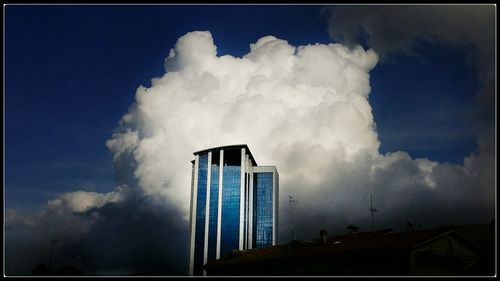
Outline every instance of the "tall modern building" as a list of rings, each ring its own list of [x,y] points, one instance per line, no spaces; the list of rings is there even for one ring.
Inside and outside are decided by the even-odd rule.
[[[194,153],[195,158],[192,162],[191,204],[190,221],[190,275],[205,275],[203,265],[209,261],[219,259],[232,249],[242,250],[277,245],[278,213],[278,195],[279,177],[275,166],[258,166],[247,145],[230,145],[203,150]]]

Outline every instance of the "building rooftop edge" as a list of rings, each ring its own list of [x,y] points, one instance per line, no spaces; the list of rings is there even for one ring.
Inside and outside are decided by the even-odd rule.
[[[254,165],[258,166],[255,159],[252,154],[247,144],[236,144],[232,145],[228,145],[213,147],[201,150],[192,153],[195,155],[203,154],[205,152],[214,151],[212,150],[230,149],[245,148],[249,155],[251,160],[252,161]]]

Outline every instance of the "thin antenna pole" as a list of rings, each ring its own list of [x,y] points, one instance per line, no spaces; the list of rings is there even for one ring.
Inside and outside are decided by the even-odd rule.
[[[292,238],[294,242],[296,239],[295,231],[292,222],[292,202],[299,202],[295,200],[293,200],[293,198],[290,194],[289,196],[289,200],[290,214],[289,218],[290,222],[290,226],[292,233]]]
[[[289,211],[290,215],[289,217],[291,230],[292,232],[292,239],[295,240],[295,235],[292,223],[292,206],[291,208],[292,203],[290,197],[289,199]]]
[[[370,194],[371,207],[370,209],[371,215],[372,227],[372,231],[374,231],[374,212],[378,212],[377,211],[374,207],[373,209],[372,194]]]
[[[370,210],[371,212],[371,226],[373,232],[374,230],[373,215],[373,207],[372,198],[372,194],[370,194],[371,206]]]

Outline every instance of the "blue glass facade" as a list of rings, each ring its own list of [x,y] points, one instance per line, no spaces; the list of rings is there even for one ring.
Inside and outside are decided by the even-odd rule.
[[[209,222],[208,245],[208,260],[216,260],[216,253],[217,231],[218,209],[218,204],[219,182],[219,165],[211,165],[211,175],[210,194],[209,217]]]
[[[206,209],[206,194],[207,178],[208,158],[208,154],[200,155],[199,159],[198,176],[197,202],[196,207],[196,219],[195,238],[194,261],[194,274],[198,275],[202,273],[203,258],[204,248],[205,219]]]
[[[194,154],[199,158],[193,161],[192,188],[196,194],[192,197],[191,222],[190,275],[203,275],[203,263],[223,257],[232,249],[244,249],[271,246],[277,241],[272,239],[277,228],[277,196],[278,188],[273,186],[273,179],[277,185],[277,172],[274,166],[258,167],[246,145],[235,145],[205,150]],[[222,197],[219,202],[219,193]],[[276,204],[274,209],[272,203]]]
[[[239,249],[240,210],[240,192],[241,166],[224,166],[223,171],[222,210],[221,238],[220,253],[221,257],[227,253],[230,249]]]
[[[253,248],[272,246],[273,240],[273,173],[269,172],[262,172],[260,173],[254,173],[253,182],[253,194],[254,198],[253,207],[253,238],[252,244]]]

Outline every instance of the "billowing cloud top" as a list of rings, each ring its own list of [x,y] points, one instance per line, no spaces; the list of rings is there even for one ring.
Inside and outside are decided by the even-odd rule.
[[[366,51],[359,47],[352,51],[339,44],[319,44],[295,47],[282,40],[272,36],[267,36],[250,45],[250,52],[240,59],[228,55],[219,57],[210,32],[190,32],[180,38],[166,60],[165,65],[167,72],[163,77],[153,79],[151,88],[139,87],[136,94],[136,103],[127,115],[123,117],[120,128],[108,142],[108,146],[115,155],[115,161],[120,167],[131,158],[122,155],[133,155],[135,179],[145,195],[163,196],[176,203],[187,212],[189,201],[190,160],[194,151],[209,147],[237,143],[247,143],[260,164],[275,164],[280,172],[285,190],[289,179],[299,174],[318,179],[322,171],[328,168],[331,157],[341,160],[351,160],[361,150],[376,156],[379,144],[368,99],[370,90],[368,72],[377,64],[377,55],[371,50]]]
[[[445,191],[451,187],[439,185],[447,175],[435,172],[445,170],[435,162],[425,159],[412,160],[404,151],[380,156],[376,127],[369,102],[369,72],[379,60],[376,53],[358,46],[348,48],[340,44],[318,44],[294,47],[284,40],[271,36],[265,36],[250,46],[250,52],[240,58],[227,55],[219,57],[210,32],[189,32],[180,38],[165,61],[166,74],[153,80],[151,88],[139,87],[136,94],[136,102],[122,119],[119,127],[107,144],[115,156],[119,184],[134,185],[145,195],[174,204],[181,209],[186,219],[188,215],[190,184],[190,162],[193,152],[209,147],[238,143],[247,143],[260,165],[267,164],[276,165],[280,174],[281,194],[291,193],[302,199],[301,212],[305,220],[316,218],[322,223],[337,223],[368,218],[367,208],[370,192],[379,198],[383,196],[387,219],[397,220],[394,212],[404,211],[404,216],[416,217],[425,214],[414,207],[429,208],[437,202],[448,201]],[[457,194],[465,194],[476,189],[475,200],[460,196],[454,199],[477,202],[484,209],[491,209],[491,202],[483,205],[484,193],[490,194],[491,188],[481,186],[477,178],[454,187]],[[476,165],[462,167],[450,165],[445,167],[467,177]],[[327,217],[334,212],[340,216],[322,221],[321,217]],[[491,171],[483,171],[482,176],[491,177]],[[476,155],[471,155],[469,162],[477,161]]]
[[[473,115],[472,128],[476,136],[480,149],[490,154],[494,153],[495,136],[496,72],[496,49],[495,38],[496,6],[492,4],[478,4],[462,5],[458,4],[422,5],[351,5],[329,6],[324,10],[328,12],[328,31],[333,39],[349,46],[355,46],[361,38],[365,38],[365,43],[379,55],[382,61],[389,61],[394,55],[403,54],[421,56],[420,45],[424,42],[431,45],[436,43],[449,48],[466,50],[465,58],[456,58],[460,60],[466,60],[470,67],[475,70],[479,84],[479,90],[476,94],[477,104],[471,105],[479,107]]]

